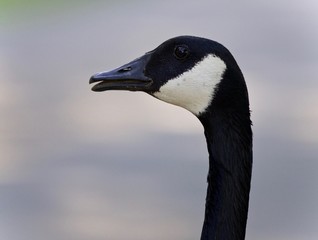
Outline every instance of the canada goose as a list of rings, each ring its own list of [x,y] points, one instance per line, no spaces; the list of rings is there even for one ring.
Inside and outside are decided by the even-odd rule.
[[[98,83],[92,87],[92,91],[119,90],[143,91],[163,101],[183,107],[193,113],[203,124],[209,155],[209,170],[207,179],[208,183],[205,210],[205,217],[201,236],[201,240],[241,240],[245,238],[252,167],[252,135],[249,104],[247,88],[242,72],[230,52],[222,45],[212,40],[189,36],[180,36],[166,41],[155,49],[136,59],[131,62],[111,71],[98,73],[92,76],[89,83]]]

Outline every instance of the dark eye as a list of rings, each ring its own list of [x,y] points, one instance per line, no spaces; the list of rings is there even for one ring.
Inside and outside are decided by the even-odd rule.
[[[189,50],[187,46],[185,45],[178,45],[180,46],[176,46],[174,50],[174,54],[177,59],[182,60],[188,57],[189,53]]]

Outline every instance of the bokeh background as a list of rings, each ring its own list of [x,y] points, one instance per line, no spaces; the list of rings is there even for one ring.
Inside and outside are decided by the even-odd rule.
[[[7,240],[103,240],[158,240],[173,239],[186,240],[199,239],[203,220],[208,158],[202,127],[197,119],[185,110],[159,101],[143,93],[119,92],[93,93],[87,82],[93,73],[114,68],[127,62],[154,48],[166,39],[180,35],[195,35],[217,40],[229,48],[237,60],[245,76],[248,85],[254,125],[254,166],[247,233],[246,239],[271,240],[318,240],[318,123],[318,73],[318,2],[314,0],[295,1],[291,0],[261,1],[195,1],[173,0],[149,1],[140,0],[102,1],[35,1],[1,0],[0,15],[0,239]]]

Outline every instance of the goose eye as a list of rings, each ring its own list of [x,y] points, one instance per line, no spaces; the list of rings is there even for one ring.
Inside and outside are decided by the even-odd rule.
[[[189,50],[187,46],[185,45],[178,45],[180,46],[176,46],[174,50],[174,54],[177,59],[182,60],[186,58],[187,58],[187,57],[189,54]]]

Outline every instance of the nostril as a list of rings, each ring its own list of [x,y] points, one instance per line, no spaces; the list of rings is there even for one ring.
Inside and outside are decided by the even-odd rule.
[[[120,72],[124,72],[131,71],[132,68],[129,66],[130,67],[125,67],[117,71]]]

